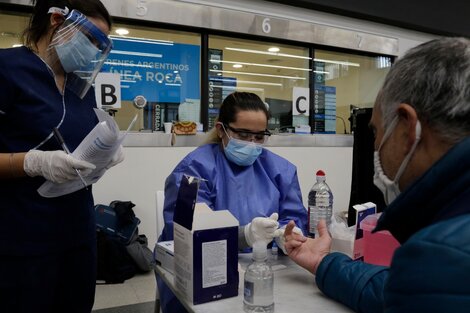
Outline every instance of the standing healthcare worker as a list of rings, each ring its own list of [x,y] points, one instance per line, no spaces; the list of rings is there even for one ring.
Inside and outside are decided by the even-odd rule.
[[[226,97],[220,109],[219,116],[215,127],[209,135],[211,143],[200,146],[181,161],[166,180],[165,187],[164,219],[165,226],[159,241],[173,240],[173,215],[181,179],[184,174],[202,178],[198,194],[198,202],[204,202],[214,210],[228,209],[240,222],[238,243],[240,250],[252,246],[255,241],[264,240],[267,244],[275,238],[280,248],[284,250],[283,226],[293,219],[298,227],[296,232],[306,232],[307,213],[303,203],[296,168],[292,163],[264,148],[263,145],[271,134],[266,128],[269,114],[265,104],[256,94],[244,92],[234,92]],[[163,312],[186,312],[181,304],[158,276],[157,280]]]
[[[93,164],[75,159],[64,152],[53,134],[54,126],[60,131],[68,148],[73,151],[98,121],[93,109],[96,105],[92,83],[113,45],[107,35],[111,26],[110,16],[103,4],[98,0],[33,0],[34,7],[29,26],[25,32],[25,46],[0,50],[0,282],[0,312],[42,313],[69,312],[90,313],[93,305],[96,279],[96,234],[91,186],[66,195],[54,198],[42,198],[36,190],[47,180],[58,183],[77,179],[76,168],[85,177],[94,168]],[[122,160],[122,155],[116,153],[108,167]]]

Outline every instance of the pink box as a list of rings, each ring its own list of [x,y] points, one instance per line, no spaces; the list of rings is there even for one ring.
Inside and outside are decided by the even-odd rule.
[[[368,215],[360,224],[360,228],[363,230],[364,238],[364,262],[377,265],[389,266],[394,252],[400,245],[398,241],[391,235],[389,231],[381,231],[374,233],[370,233],[375,227],[380,214]]]

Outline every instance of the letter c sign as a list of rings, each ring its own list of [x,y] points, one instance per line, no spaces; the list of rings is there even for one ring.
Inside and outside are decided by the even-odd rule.
[[[292,109],[293,115],[298,115],[309,116],[310,107],[309,92],[309,88],[294,87],[293,90],[293,98],[292,103],[293,105]]]

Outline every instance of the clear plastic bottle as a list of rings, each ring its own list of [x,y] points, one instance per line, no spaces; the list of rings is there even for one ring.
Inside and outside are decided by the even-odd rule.
[[[274,277],[272,269],[267,260],[267,250],[266,243],[262,241],[256,241],[253,246],[253,252],[252,256],[253,262],[247,267],[244,278],[244,311],[249,313],[274,312],[274,300],[273,291]]]
[[[308,198],[308,217],[309,215],[308,224],[308,236],[313,238],[318,235],[317,224],[322,219],[326,220],[328,226],[329,224],[330,226],[333,209],[333,195],[329,187],[326,182],[326,178],[325,174],[322,170],[318,170],[316,174],[316,183],[312,187],[309,193]]]

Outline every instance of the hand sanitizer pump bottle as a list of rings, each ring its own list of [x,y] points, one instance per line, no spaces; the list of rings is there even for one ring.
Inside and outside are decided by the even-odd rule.
[[[253,262],[247,267],[244,278],[244,311],[249,313],[274,312],[274,302],[273,291],[274,275],[271,267],[267,262],[267,250],[266,243],[262,241],[256,241],[253,246],[253,252],[252,256]]]

